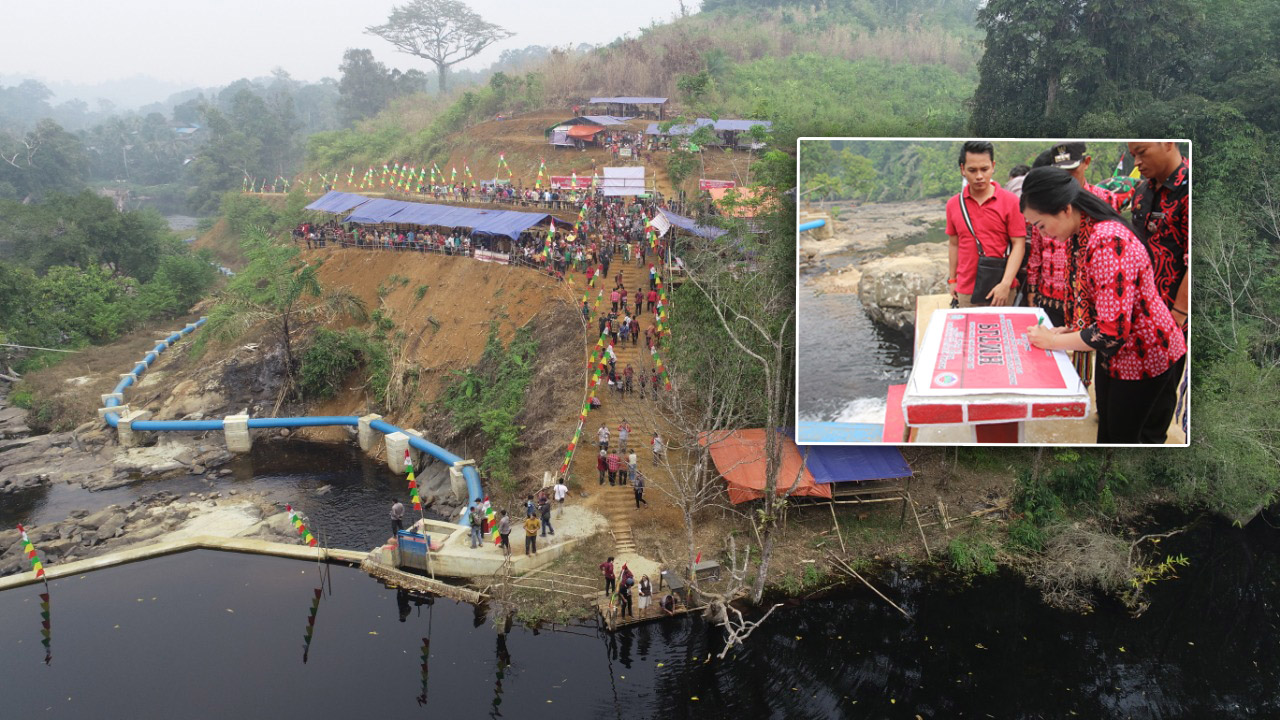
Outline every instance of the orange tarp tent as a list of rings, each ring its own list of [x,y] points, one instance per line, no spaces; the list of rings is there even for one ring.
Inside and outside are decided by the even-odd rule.
[[[738,504],[763,497],[766,482],[765,429],[745,429],[732,431],[704,432],[699,437],[699,443],[708,447],[717,470],[727,483],[728,497],[732,503]],[[819,485],[807,468],[802,469],[803,458],[794,440],[780,432],[777,438],[781,445],[781,467],[777,481],[777,495],[783,495],[795,483],[799,483],[791,495],[831,499],[830,485]]]
[[[569,128],[567,132],[568,137],[584,139],[591,139],[598,133],[604,130],[604,127],[589,125],[574,125]]]

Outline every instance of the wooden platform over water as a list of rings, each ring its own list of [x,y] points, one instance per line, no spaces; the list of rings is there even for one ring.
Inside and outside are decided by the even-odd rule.
[[[633,610],[634,616],[622,616],[617,613],[618,608],[611,603],[608,597],[601,593],[597,600],[597,610],[599,614],[601,627],[612,632],[628,627],[657,620],[681,616],[700,611],[707,606],[702,606],[690,608],[678,602],[674,612],[670,614],[663,613],[657,604],[659,598],[655,597],[654,601],[647,610],[647,614],[642,616],[638,607],[633,598]]]

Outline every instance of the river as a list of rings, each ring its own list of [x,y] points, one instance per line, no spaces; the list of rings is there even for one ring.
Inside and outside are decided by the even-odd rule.
[[[798,394],[799,420],[883,424],[885,415],[888,386],[906,382],[913,364],[912,337],[874,323],[866,313],[856,293],[823,293],[809,282],[825,272],[898,252],[912,244],[946,241],[942,227],[931,227],[920,234],[893,239],[888,245],[871,251],[853,251],[827,256],[820,267],[811,272],[802,272],[798,280]]]
[[[1280,636],[1280,533],[1265,514],[1242,530],[1208,518],[1162,543],[1161,552],[1186,554],[1191,564],[1151,589],[1152,608],[1134,619],[1117,603],[1104,601],[1087,616],[1053,610],[1014,575],[1003,574],[962,583],[950,577],[889,567],[872,576],[881,589],[914,616],[909,621],[861,586],[840,588],[814,600],[788,602],[725,661],[707,659],[720,649],[720,631],[695,618],[645,624],[608,636],[588,625],[534,629],[516,625],[504,639],[495,632],[488,610],[441,599],[427,605],[398,595],[356,570],[336,567],[310,622],[318,579],[315,563],[201,550],[53,581],[50,590],[50,659],[44,664],[40,585],[0,592],[0,717],[308,717],[729,718],[1111,718],[1280,717]],[[228,481],[302,496],[325,484],[335,484],[310,510],[331,525],[384,525],[383,471],[345,449],[294,444],[270,461],[245,458],[262,476]]]

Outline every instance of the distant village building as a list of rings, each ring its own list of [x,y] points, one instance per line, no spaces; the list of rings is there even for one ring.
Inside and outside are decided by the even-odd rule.
[[[578,116],[559,123],[547,129],[544,134],[548,136],[551,145],[562,147],[575,147],[582,148],[589,144],[601,144],[600,139],[607,128],[617,126],[625,126],[630,117],[604,116]]]
[[[588,104],[594,106],[601,106],[600,111],[605,114],[615,116],[652,117],[662,121],[664,114],[664,110],[668,99],[664,97],[617,96],[619,97],[591,97]]]

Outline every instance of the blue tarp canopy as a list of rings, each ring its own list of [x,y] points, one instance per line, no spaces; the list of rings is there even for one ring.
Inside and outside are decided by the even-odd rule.
[[[372,224],[390,222],[390,218],[410,203],[402,201],[383,198],[374,198],[357,208],[342,221],[348,223]]]
[[[407,203],[391,217],[390,222],[428,226],[452,227],[472,227],[475,221],[477,213],[484,213],[473,209],[442,205],[411,203]]]
[[[503,235],[516,240],[522,232],[550,217],[549,214],[512,211],[487,212],[473,227],[473,233],[496,235]]]
[[[696,224],[694,220],[677,214],[665,209],[659,208],[659,212],[672,224],[685,230],[701,237],[712,239],[716,238],[726,233],[726,230],[719,228],[700,225]]]
[[[722,119],[714,122],[714,130],[719,131],[745,131],[756,125],[762,125],[767,129],[771,128],[772,123],[770,121],[754,120],[730,119]]]
[[[697,118],[693,124],[680,124],[672,125],[667,132],[668,135],[690,135],[702,126],[714,126],[715,122],[708,118]],[[660,128],[655,123],[655,128],[659,131],[653,134],[661,134]]]
[[[344,213],[369,201],[370,198],[355,194],[337,191],[330,191],[309,205],[304,209],[321,211],[336,214]]]
[[[771,128],[771,122],[759,120],[728,119],[714,120],[709,118],[697,118],[693,123],[672,125],[666,134],[671,135],[690,135],[700,127],[709,126],[715,131],[719,132],[726,131],[745,131],[756,125],[762,125],[767,129]],[[662,135],[659,123],[650,123],[647,127],[646,134],[657,135]]]
[[[550,217],[548,213],[536,213],[501,210],[478,209],[377,198],[369,200],[358,207],[342,221],[363,224],[398,223],[410,225],[471,228],[474,233],[505,236],[515,239],[525,230],[542,222]]]
[[[807,467],[818,484],[841,482],[855,482],[884,479],[913,477],[913,472],[897,447],[889,446],[812,445],[800,447],[801,454],[807,453]]]

